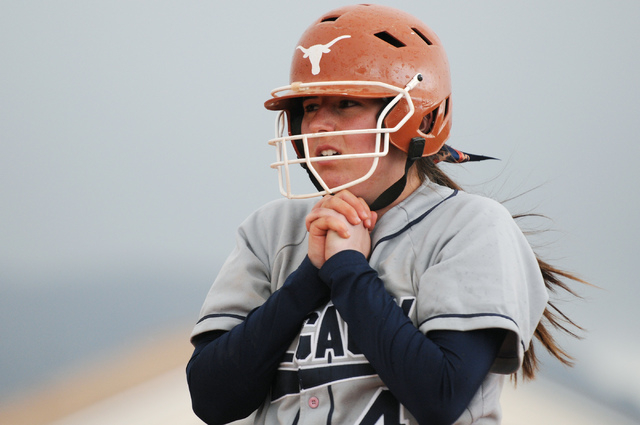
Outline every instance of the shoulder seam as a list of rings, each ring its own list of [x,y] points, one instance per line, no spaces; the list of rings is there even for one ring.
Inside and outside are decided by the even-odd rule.
[[[446,201],[452,198],[458,194],[459,190],[454,190],[450,195],[443,199],[435,205],[429,209],[421,215],[407,224],[404,228],[392,234],[383,237],[379,240],[377,242],[371,250],[372,253],[378,245],[383,242],[390,240],[403,233],[409,229],[413,226],[421,221],[427,216],[436,208]]]

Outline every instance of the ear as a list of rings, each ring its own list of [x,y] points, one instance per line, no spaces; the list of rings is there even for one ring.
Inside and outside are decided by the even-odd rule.
[[[421,132],[425,134],[425,135],[430,133],[433,129],[433,128],[435,121],[434,116],[437,109],[434,111],[432,111],[428,114],[424,116],[420,125],[419,130]]]

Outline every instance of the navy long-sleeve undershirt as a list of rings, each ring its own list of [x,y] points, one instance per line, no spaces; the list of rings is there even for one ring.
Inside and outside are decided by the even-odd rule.
[[[228,332],[213,331],[200,335],[193,341],[196,347],[187,368],[187,376],[194,412],[207,424],[223,424],[248,416],[264,402],[282,357],[300,331],[303,322],[308,314],[329,300],[329,288],[319,280],[318,271],[306,257],[297,270],[287,278],[283,287],[276,291],[259,307],[253,310],[244,321]]]
[[[225,423],[247,416],[265,401],[282,356],[298,333],[306,316],[330,298],[349,327],[352,337],[393,394],[422,424],[450,424],[462,413],[488,373],[505,334],[504,330],[488,329],[467,332],[433,331],[427,336],[418,331],[385,289],[375,270],[371,269],[363,255],[355,251],[345,251],[333,256],[319,272],[307,259],[263,305],[251,312],[246,320],[228,332],[214,331],[200,335],[193,341],[196,347],[186,371],[194,410],[199,417],[209,424]]]
[[[426,336],[416,328],[384,287],[375,270],[371,268],[363,255],[356,251],[344,251],[329,259],[320,271],[320,277],[331,289],[331,298],[341,316],[347,323],[353,340],[397,399],[406,407],[421,424],[451,424],[462,414],[489,371],[507,331],[499,329],[486,329],[464,332],[444,330],[431,332]]]

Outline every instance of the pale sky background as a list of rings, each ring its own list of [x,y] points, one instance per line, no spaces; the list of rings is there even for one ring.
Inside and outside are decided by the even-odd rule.
[[[321,14],[347,2],[257,1],[31,1],[5,0],[0,3],[0,339],[0,398],[41,384],[99,353],[147,339],[173,325],[193,322],[212,279],[234,243],[235,228],[253,209],[278,196],[276,173],[269,168],[276,151],[265,142],[273,136],[274,114],[261,106],[272,88],[287,84],[290,57],[303,30]],[[507,205],[514,213],[536,211],[552,218],[532,225],[553,229],[540,239],[541,251],[556,264],[577,273],[602,289],[579,289],[586,299],[561,306],[589,330],[582,342],[566,342],[579,363],[572,371],[549,364],[545,372],[577,389],[640,414],[640,355],[637,262],[640,235],[639,214],[640,150],[636,116],[640,110],[640,30],[640,3],[633,1],[424,1],[399,0],[387,3],[418,16],[436,31],[448,52],[453,80],[453,127],[450,145],[470,152],[499,157],[501,161],[447,167],[468,190],[503,198],[529,192]]]

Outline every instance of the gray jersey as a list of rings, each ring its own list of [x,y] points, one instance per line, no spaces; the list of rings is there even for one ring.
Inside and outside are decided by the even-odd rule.
[[[371,235],[373,247],[369,263],[378,273],[386,288],[417,328],[425,334],[432,330],[454,330],[463,331],[487,328],[501,328],[510,331],[490,372],[465,412],[454,424],[500,424],[499,399],[504,375],[517,371],[546,305],[548,295],[535,257],[526,239],[505,208],[498,203],[489,199],[426,183],[380,219]],[[356,424],[413,424],[418,423],[390,393],[366,359],[350,341],[348,327],[331,303],[309,315],[282,361],[271,393],[256,415],[256,423],[277,424],[311,423]],[[307,234],[304,221],[316,200],[296,201],[282,199],[268,204],[249,217],[239,228],[236,247],[223,266],[206,299],[192,336],[211,330],[229,330],[241,322],[251,310],[261,305],[301,263],[307,252]]]

